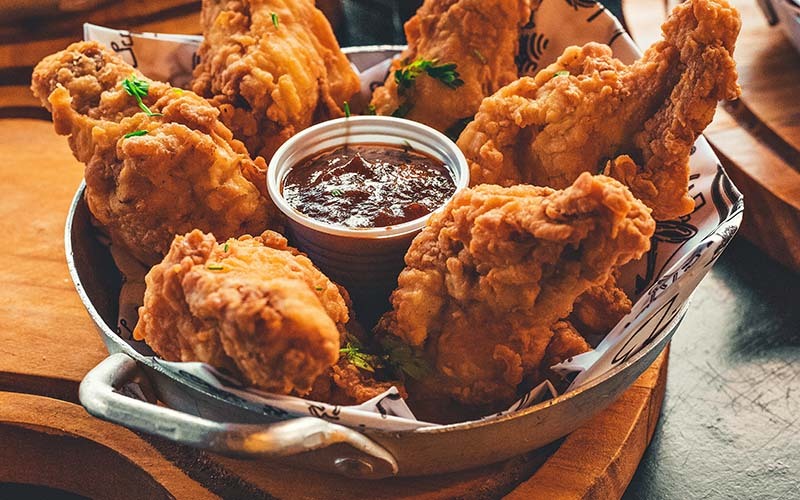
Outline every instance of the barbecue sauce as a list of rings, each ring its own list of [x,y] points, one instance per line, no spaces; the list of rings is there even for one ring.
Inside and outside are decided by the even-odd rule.
[[[282,195],[291,207],[307,216],[321,222],[352,228],[375,228],[392,226],[417,219],[434,211],[444,204],[456,190],[455,183],[446,165],[438,159],[410,148],[381,144],[349,144],[328,150],[305,159],[289,171],[283,182]]]

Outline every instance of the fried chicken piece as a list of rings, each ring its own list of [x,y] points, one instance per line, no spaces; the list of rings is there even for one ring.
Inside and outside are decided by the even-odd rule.
[[[276,393],[302,395],[310,390],[314,381],[338,360],[341,341],[349,315],[346,293],[318,270],[307,257],[288,245],[286,239],[277,233],[268,230],[258,237],[244,236],[218,243],[213,235],[195,230],[184,236],[176,236],[167,255],[162,262],[153,267],[146,277],[147,287],[134,335],[137,340],[144,340],[162,358],[171,361],[199,361],[231,371],[250,385]]]
[[[627,314],[631,311],[632,305],[631,301],[622,289],[617,286],[615,274],[613,272],[603,284],[593,286],[578,298],[573,306],[573,310],[569,317],[569,321],[587,338],[599,340],[608,333]]]
[[[561,390],[565,384],[563,378],[551,369],[551,367],[577,355],[590,351],[591,347],[586,340],[569,321],[560,321],[551,326],[552,336],[539,367],[534,373],[534,377],[529,384],[531,388],[546,379]]]
[[[193,90],[221,109],[222,119],[253,155],[260,155],[269,160],[280,145],[293,135],[316,122],[344,116],[341,106],[361,89],[358,77],[341,51],[328,21],[322,12],[315,8],[313,0],[203,0],[202,19],[204,27],[204,40],[198,52],[200,62],[194,71]]]
[[[426,0],[414,16],[404,25],[408,47],[394,63],[384,85],[376,89],[371,103],[379,115],[398,115],[426,124],[443,132],[452,130],[455,138],[463,127],[463,123],[474,116],[483,98],[491,94],[517,78],[517,68],[514,60],[518,50],[519,27],[529,20],[531,12],[531,0]],[[420,58],[440,64],[453,64],[464,85],[453,88],[425,71],[419,72],[409,89],[399,84],[394,73]]]
[[[359,368],[342,355],[338,362],[334,365],[324,374],[315,381],[312,392],[307,395],[308,399],[326,402],[337,405],[357,405],[365,402],[383,393],[392,387],[396,387],[403,398],[407,398],[408,394],[402,381],[387,379]]]
[[[568,186],[582,171],[603,172],[628,184],[634,195],[653,209],[653,216],[660,221],[691,213],[694,203],[688,193],[689,155],[695,140],[712,119],[718,100],[736,98],[739,94],[733,52],[740,25],[739,14],[724,0],[690,0],[677,6],[662,28],[664,39],[650,47],[640,60],[628,66],[612,57],[610,47],[594,43],[567,49],[561,57],[534,77],[521,78],[484,100],[475,119],[460,136],[458,144],[470,162],[472,184],[491,183],[503,185],[526,183],[562,188]]]
[[[646,207],[615,179],[582,173],[569,188],[560,191],[526,185],[508,187],[481,185],[458,193],[442,212],[433,215],[425,229],[414,239],[391,299],[393,310],[383,317],[376,332],[395,335],[430,360],[435,374],[424,382],[434,391],[473,405],[504,405],[514,400],[523,377],[540,367],[553,333],[550,326],[569,315],[576,298],[592,286],[606,282],[614,268],[646,253],[655,224]]]
[[[219,111],[194,93],[172,88],[167,84],[149,80],[109,50],[95,42],[80,42],[42,60],[34,69],[32,91],[52,113],[56,132],[69,137],[69,143],[76,158],[85,163],[86,199],[90,211],[110,236],[113,249],[123,249],[148,266],[158,262],[166,253],[174,236],[198,228],[224,237],[237,236],[246,232],[259,233],[276,220],[274,206],[257,186],[266,188],[264,159],[252,160],[240,142],[233,140],[231,132],[218,120]],[[143,101],[155,115],[149,116],[138,107],[136,99],[123,89],[122,81],[131,77],[149,87]]]
[[[589,351],[591,348],[581,334],[567,321],[559,321],[551,327],[553,335],[547,347],[540,367],[548,371],[553,366],[562,362],[572,357]]]

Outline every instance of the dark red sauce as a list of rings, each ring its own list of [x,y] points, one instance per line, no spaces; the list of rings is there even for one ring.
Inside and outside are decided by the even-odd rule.
[[[304,160],[290,170],[283,182],[282,193],[287,202],[296,210],[318,221],[354,228],[370,228],[391,226],[417,219],[439,208],[455,192],[455,184],[450,172],[443,162],[426,154],[407,148],[381,144],[353,144],[338,147],[315,155]]]

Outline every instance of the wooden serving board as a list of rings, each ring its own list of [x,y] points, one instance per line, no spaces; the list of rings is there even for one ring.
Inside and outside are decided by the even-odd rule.
[[[768,255],[796,272],[800,272],[800,56],[778,26],[770,27],[755,0],[729,0],[741,13],[743,23],[734,54],[743,96],[737,101],[720,105],[714,121],[707,129],[705,135],[716,151],[731,178],[745,196],[745,213],[740,233]],[[629,29],[639,45],[644,48],[661,36],[659,27],[665,16],[664,0],[639,0],[622,3]]]
[[[5,255],[0,282],[0,444],[0,483],[23,483],[47,486],[95,498],[239,498],[351,498],[363,496],[365,491],[375,498],[494,498],[507,494],[516,499],[542,495],[551,498],[617,498],[623,493],[654,431],[663,398],[667,369],[666,354],[662,356],[615,404],[561,442],[528,455],[477,470],[435,477],[387,480],[365,483],[279,465],[225,458],[138,435],[123,428],[92,418],[77,403],[77,388],[82,376],[108,354],[69,280],[63,247],[63,228],[69,204],[82,176],[82,166],[74,160],[63,137],[56,136],[49,122],[30,119],[0,119],[0,227]]]

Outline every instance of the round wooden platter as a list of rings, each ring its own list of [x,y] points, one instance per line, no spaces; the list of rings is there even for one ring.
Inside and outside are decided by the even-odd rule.
[[[746,208],[740,233],[769,256],[793,270],[800,273],[800,54],[791,44],[779,26],[769,26],[755,0],[730,0],[742,16],[742,28],[734,51],[742,94],[740,100],[719,105],[714,121],[705,131],[705,135],[717,153],[731,178],[744,195]],[[665,17],[664,0],[639,0],[623,2],[628,28],[641,47],[646,47],[660,36],[660,25]]]
[[[106,352],[69,279],[63,248],[63,228],[69,202],[82,177],[82,166],[74,160],[63,137],[56,136],[49,122],[29,119],[1,119],[0,128],[0,234],[4,234],[4,270],[0,275],[0,388],[0,472],[0,483],[23,483],[51,487],[95,498],[213,498],[350,498],[367,496],[377,498],[496,498],[507,494],[511,498],[620,498],[654,432],[663,399],[668,357],[666,353],[617,401],[586,425],[559,442],[525,456],[476,470],[442,476],[360,482],[271,463],[229,459],[143,436],[89,416],[77,403],[77,387],[84,374],[106,356]]]

